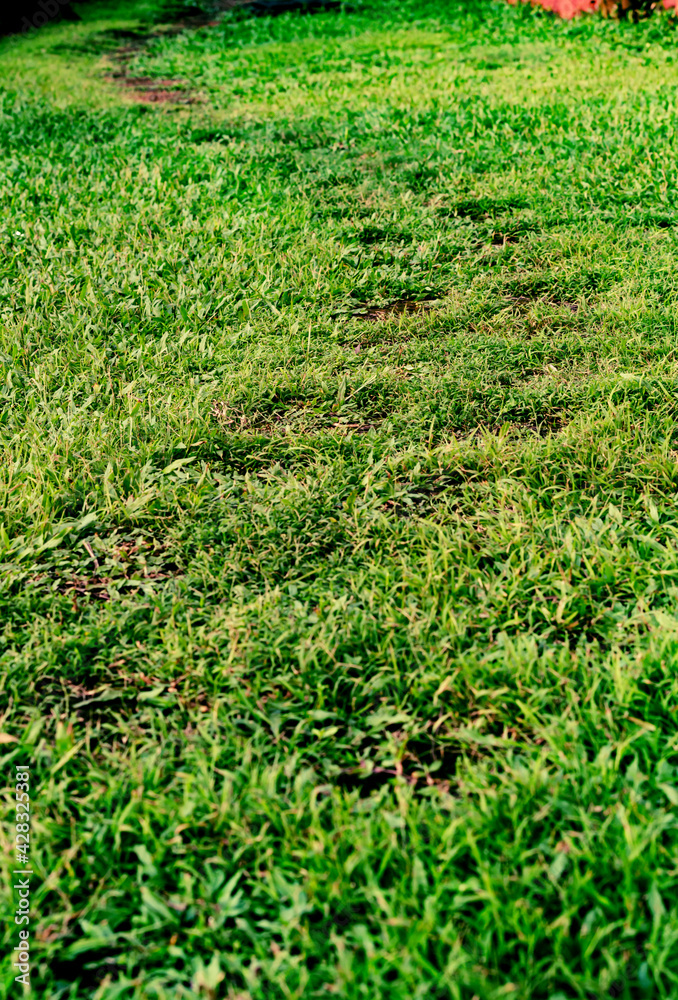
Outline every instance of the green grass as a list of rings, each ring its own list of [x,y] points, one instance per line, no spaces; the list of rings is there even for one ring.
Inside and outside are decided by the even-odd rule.
[[[105,77],[113,30],[142,30],[152,7],[91,4],[84,19],[0,45],[0,352],[1,642],[4,751],[5,928],[0,996],[14,996],[13,763],[32,763],[32,989],[40,998],[151,998],[464,1000],[675,997],[678,990],[678,461],[677,252],[678,63],[669,19],[634,26],[593,20],[567,24],[507,3],[372,3],[347,12],[254,19],[228,13],[217,27],[151,37],[130,63],[129,74],[185,80],[198,100],[190,106],[137,107]]]

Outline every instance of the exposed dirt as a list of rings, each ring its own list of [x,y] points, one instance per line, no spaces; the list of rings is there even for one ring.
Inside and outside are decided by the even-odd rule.
[[[579,302],[563,300],[549,300],[542,295],[533,296],[525,295],[509,296],[509,299],[519,308],[531,307],[535,303],[541,303],[562,308],[566,308],[575,315],[580,309]]]
[[[182,104],[197,104],[201,99],[186,81],[174,79],[130,76],[128,72],[128,64],[152,39],[178,34],[184,31],[209,26],[215,26],[219,23],[207,15],[184,17],[178,22],[148,31],[140,31],[113,29],[105,33],[107,41],[118,41],[123,43],[108,54],[108,59],[117,65],[106,77],[125,90],[128,96],[140,103],[154,104],[159,103]]]
[[[31,583],[48,585],[59,593],[70,596],[76,610],[78,598],[105,602],[111,600],[111,593],[125,590],[127,594],[138,592],[147,584],[168,579],[180,575],[178,566],[165,556],[166,545],[143,540],[123,540],[107,551],[103,549],[98,535],[91,540],[85,539],[82,543],[88,554],[91,567],[87,567],[86,572],[54,570],[46,573],[40,573],[30,579]],[[104,576],[100,571],[100,559],[109,571]]]
[[[142,103],[160,103],[191,104],[196,103],[199,98],[188,88],[185,82],[175,79],[156,79],[149,77],[136,77],[128,76],[124,68],[116,72],[108,74],[107,78],[113,80],[121,87],[127,90],[129,94],[133,99]]]
[[[370,307],[365,311],[352,313],[352,318],[360,320],[375,321],[383,321],[396,316],[427,311],[434,307],[438,300],[424,301],[416,301],[405,299],[401,299],[381,307]]]
[[[319,413],[310,406],[302,404],[297,406],[291,405],[285,409],[271,414],[247,413],[238,408],[230,407],[226,402],[214,402],[210,415],[230,433],[237,434],[251,434],[277,438],[295,434],[312,435],[325,432],[336,431],[341,434],[363,434],[378,427],[379,421],[374,419],[365,421],[344,419],[337,419],[331,412]]]
[[[508,244],[518,243],[520,239],[520,235],[516,233],[504,233],[500,231],[494,231],[491,241],[491,246],[505,246]]]
[[[342,5],[341,0],[220,0],[217,5],[220,10],[229,10],[239,8],[246,8],[256,16],[276,16],[290,12],[314,13],[340,9]]]
[[[128,96],[139,103],[152,104],[198,104],[202,98],[184,81],[156,79],[145,77],[130,77],[127,72],[127,65],[151,39],[180,33],[188,30],[216,26],[219,22],[213,19],[213,15],[199,14],[195,16],[186,16],[173,24],[162,26],[150,31],[112,30],[104,33],[107,41],[118,40],[123,43],[109,54],[109,59],[118,65],[118,69],[106,76],[127,91]],[[273,16],[290,11],[319,12],[341,8],[340,0],[222,0],[216,6],[222,11],[238,8],[246,9],[254,16]]]

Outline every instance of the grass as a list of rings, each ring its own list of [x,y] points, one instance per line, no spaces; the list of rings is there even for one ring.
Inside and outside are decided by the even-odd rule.
[[[370,3],[347,11],[272,19],[226,14],[218,25],[173,34],[148,26],[153,7],[89,4],[82,20],[2,43],[0,230],[1,633],[5,790],[3,848],[13,862],[13,763],[32,764],[32,991],[42,998],[387,998],[394,1000],[673,998],[678,988],[678,699],[678,471],[676,317],[678,74],[671,21],[566,23],[503,3]],[[150,36],[128,57],[128,76],[179,80],[195,102],[144,107],[109,78],[115,30]],[[1,996],[17,995],[11,956],[18,930],[9,919],[4,936]],[[10,871],[2,884],[9,915],[17,908]]]

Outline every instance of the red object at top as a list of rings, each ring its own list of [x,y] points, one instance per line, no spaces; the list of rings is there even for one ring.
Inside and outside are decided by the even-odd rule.
[[[601,5],[601,0],[529,0],[534,4],[553,12],[565,19],[571,19],[581,13],[592,13],[598,10]],[[662,6],[666,9],[674,8],[678,4],[678,0],[661,0]],[[518,0],[510,0],[508,1],[515,4]]]
[[[599,0],[538,0],[539,5],[558,14],[560,16],[566,19],[571,19],[577,14],[584,12],[593,12],[597,10],[599,5]]]

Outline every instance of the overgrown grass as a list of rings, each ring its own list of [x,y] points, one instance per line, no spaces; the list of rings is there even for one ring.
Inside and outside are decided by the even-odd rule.
[[[128,74],[181,80],[197,99],[193,105],[138,107],[104,75],[119,31],[145,32],[150,8],[89,5],[87,19],[2,45],[0,329],[2,687],[6,791],[3,996],[14,996],[13,762],[32,763],[32,988],[40,998],[368,998],[454,1000],[674,997],[678,988],[678,700],[678,471],[676,313],[678,75],[671,24],[564,23],[506,3],[374,3],[342,12],[268,19],[228,13],[217,26],[151,36],[130,58]]]

